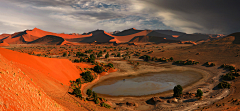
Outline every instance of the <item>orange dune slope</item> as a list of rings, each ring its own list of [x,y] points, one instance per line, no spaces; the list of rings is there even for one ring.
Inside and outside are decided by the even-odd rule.
[[[42,110],[61,111],[65,109],[65,108],[61,106],[53,100],[40,88],[19,68],[15,66],[12,62],[8,60],[0,54],[0,105],[0,111],[27,111],[25,110],[38,111]]]
[[[66,85],[69,85],[69,81],[72,80],[74,80],[80,77],[80,72],[72,62],[66,59],[62,59],[48,58],[40,57],[17,52],[6,49],[0,48],[0,54],[10,61],[14,62],[27,66],[31,68],[39,71],[43,74],[45,74],[41,76],[47,76],[52,78],[57,81]]]
[[[36,28],[32,29],[34,30],[30,30],[26,31],[27,34],[38,37],[42,37],[48,35],[53,35],[61,37],[65,39],[70,39],[77,38],[88,37],[92,35],[88,35],[74,34],[61,34],[55,33],[44,31],[40,29]]]

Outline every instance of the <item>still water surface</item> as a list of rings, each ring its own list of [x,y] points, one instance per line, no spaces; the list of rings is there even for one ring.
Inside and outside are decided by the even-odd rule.
[[[181,86],[185,86],[193,83],[197,81],[203,77],[200,73],[193,71],[174,71],[172,72],[165,72],[157,73],[143,74],[138,76],[122,77],[115,78],[111,78],[99,83],[92,88],[92,90],[96,92],[96,93],[109,95],[114,96],[139,96],[153,94],[160,93],[165,91],[172,90],[176,85],[180,84]]]

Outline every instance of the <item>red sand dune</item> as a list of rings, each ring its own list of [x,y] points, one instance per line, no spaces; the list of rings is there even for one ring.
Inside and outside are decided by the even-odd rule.
[[[91,34],[87,35],[73,34],[60,34],[44,31],[40,29],[36,28],[32,29],[34,30],[27,30],[22,32],[18,32],[11,35],[7,34],[9,35],[4,34],[6,35],[1,35],[0,38],[4,40],[6,42],[10,44],[24,44],[28,42],[31,42],[38,39],[48,35],[52,35],[56,36],[61,37],[64,39],[69,39],[78,38],[89,37],[93,35]]]
[[[61,37],[65,39],[69,39],[78,38],[87,37],[91,36],[91,34],[89,35],[78,35],[74,34],[76,35],[72,34],[74,35],[66,34],[60,34],[44,31],[43,30],[36,28],[32,29],[34,30],[29,30],[28,29],[27,34],[38,37],[42,37],[48,35],[53,35]]]
[[[0,39],[2,39],[11,35],[12,34],[2,34],[1,36],[0,34]]]
[[[0,54],[10,61],[16,62],[22,64],[39,71],[45,75],[41,75],[43,76],[48,76],[66,85],[68,85],[70,80],[74,80],[80,77],[80,72],[72,62],[66,59],[62,59],[48,58],[41,57],[30,55],[23,53],[16,52],[6,49],[0,48]]]
[[[152,31],[147,30],[143,30],[143,31],[129,35],[123,36],[115,36],[110,34],[110,35],[121,42],[121,43],[128,42],[133,38],[137,36],[145,36],[150,32]]]
[[[0,41],[0,46],[9,46],[9,44],[4,41],[2,41],[1,43]]]

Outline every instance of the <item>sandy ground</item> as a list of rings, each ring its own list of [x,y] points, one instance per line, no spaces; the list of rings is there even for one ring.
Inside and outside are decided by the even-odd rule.
[[[238,110],[238,104],[239,100],[233,103],[231,100],[233,99],[240,99],[240,93],[239,89],[240,83],[240,77],[230,83],[232,83],[232,89],[217,90],[213,90],[215,86],[219,83],[219,77],[223,74],[229,73],[228,71],[218,68],[222,63],[232,64],[239,68],[240,59],[236,56],[239,52],[239,46],[234,45],[226,46],[217,46],[213,45],[205,46],[194,46],[187,44],[185,48],[183,44],[161,44],[157,45],[145,45],[139,46],[126,46],[132,48],[130,51],[140,51],[142,56],[146,54],[152,57],[172,57],[176,60],[181,60],[192,59],[200,62],[201,64],[192,66],[175,66],[170,63],[152,62],[144,62],[141,60],[132,57],[130,60],[136,61],[140,62],[140,66],[136,67],[130,64],[125,61],[116,61],[117,58],[110,56],[110,63],[112,61],[118,70],[117,72],[107,74],[104,76],[100,77],[90,84],[86,84],[83,89],[85,95],[86,89],[91,88],[95,84],[100,82],[108,78],[121,76],[134,75],[151,72],[158,72],[170,70],[197,70],[201,72],[204,76],[201,80],[195,83],[184,88],[184,93],[188,92],[195,93],[198,88],[202,89],[204,96],[202,100],[191,100],[188,98],[181,100],[176,103],[169,103],[165,102],[172,96],[172,91],[169,91],[162,93],[154,95],[144,96],[140,98],[138,97],[113,97],[101,95],[102,96],[109,100],[114,108],[118,110],[196,110],[201,110],[205,108],[204,110]],[[85,102],[80,100],[76,101],[73,97],[69,97],[69,95],[65,95],[68,89],[66,85],[61,86],[61,79],[55,80],[57,77],[52,76],[58,68],[55,67],[59,64],[52,65],[53,69],[42,70],[44,65],[42,65],[41,61],[44,59],[39,59],[39,57],[33,57],[37,60],[27,62],[19,60],[11,60],[13,61],[17,61],[16,65],[22,69],[29,75],[32,75],[33,81],[43,88],[47,95],[48,95],[54,100],[65,107],[70,110],[105,110],[105,108],[101,108],[95,107],[94,102]],[[164,97],[164,102],[160,102],[154,105],[148,104],[144,101],[149,100],[152,96],[159,97]],[[216,66],[212,67],[200,66],[207,61],[216,63]],[[132,102],[137,104],[136,106],[116,105],[116,103],[125,103],[128,102]],[[68,50],[63,50],[59,47],[53,50],[57,52],[63,52]],[[10,52],[9,54],[5,54],[6,58],[11,59],[15,52],[11,56]],[[40,60],[41,67],[38,65],[33,67],[32,64],[38,64]],[[225,106],[218,107],[217,104],[222,104],[225,103]],[[24,59],[30,57],[26,54],[27,55],[23,55]],[[64,63],[68,63],[71,61],[61,61]],[[51,88],[47,87],[49,81]],[[51,59],[46,59],[46,61],[53,60]],[[19,49],[20,52],[25,49]],[[151,51],[155,51],[152,53],[147,53]],[[80,73],[77,71],[76,76]],[[74,50],[79,52],[79,49]],[[60,59],[55,61],[60,62]],[[65,83],[66,83],[70,80],[66,80]],[[103,49],[99,48],[98,51]],[[50,71],[50,75],[47,73]],[[51,76],[50,77],[44,77],[46,76]],[[90,47],[87,47],[86,50]],[[4,53],[5,51],[0,52]],[[146,52],[142,52],[143,51],[148,51]],[[79,104],[76,104],[77,101]],[[34,48],[33,50],[38,48]],[[59,72],[58,74],[63,72]]]

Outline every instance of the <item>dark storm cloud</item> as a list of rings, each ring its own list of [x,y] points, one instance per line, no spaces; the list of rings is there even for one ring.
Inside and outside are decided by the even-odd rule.
[[[199,30],[199,26],[195,26],[193,25],[188,27],[204,32],[211,33],[211,31],[215,31],[217,33],[231,33],[235,32],[240,31],[240,13],[239,15],[240,9],[240,1],[238,0],[147,0],[146,3],[152,7],[156,7],[155,11],[163,11],[173,13],[175,18],[171,18],[173,19],[185,21],[189,21],[189,22],[198,24],[199,25],[203,27]],[[178,27],[178,25],[176,22],[176,26]]]

